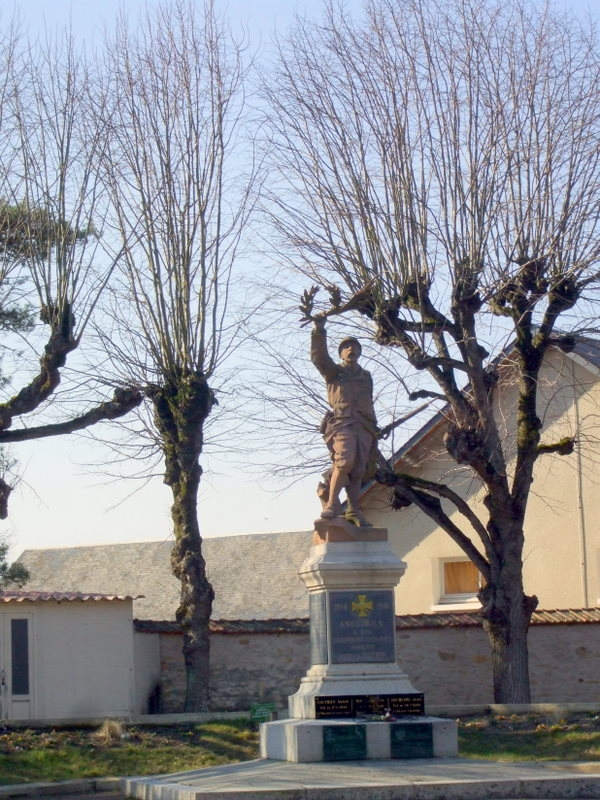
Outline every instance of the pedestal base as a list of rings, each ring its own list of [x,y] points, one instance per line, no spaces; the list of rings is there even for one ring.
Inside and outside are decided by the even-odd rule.
[[[260,754],[262,758],[295,762],[325,762],[351,760],[372,760],[456,757],[458,753],[457,727],[455,721],[426,716],[394,721],[332,720],[303,720],[291,719],[265,723],[260,726]]]
[[[288,697],[288,708],[290,717],[297,719],[311,719],[316,717],[315,699],[334,696],[381,695],[411,694],[422,697],[414,688],[405,674],[395,662],[391,664],[313,665],[301,681],[300,687],[296,693]]]

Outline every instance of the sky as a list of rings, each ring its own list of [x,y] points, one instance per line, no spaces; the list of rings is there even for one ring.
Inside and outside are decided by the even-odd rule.
[[[70,436],[22,444],[14,452],[20,463],[22,478],[10,498],[9,519],[0,524],[0,535],[10,543],[10,557],[15,558],[25,549],[171,539],[171,526],[169,517],[170,493],[159,477],[140,489],[130,481],[110,481],[88,467],[97,455],[88,438]],[[199,517],[203,537],[236,534],[310,529],[320,509],[315,492],[318,475],[307,477],[290,486],[275,483],[269,478],[260,479],[221,459],[203,457],[204,476],[199,501]],[[100,35],[104,25],[110,25],[121,6],[119,0],[103,0],[99,3],[82,0],[18,0],[13,4],[4,1],[0,6],[1,13],[9,14],[14,4],[31,30],[43,32],[44,25],[61,27],[71,25],[76,35],[90,40]],[[217,9],[225,7],[232,22],[245,24],[254,45],[268,44],[275,25],[282,31],[291,21],[294,11],[313,13],[319,8],[318,0],[234,0],[222,4],[217,0]],[[133,15],[146,5],[146,0],[126,0],[125,8]],[[560,5],[577,10],[589,8],[590,2],[561,0]],[[274,430],[271,439],[265,436],[264,447],[275,447],[277,435]],[[350,0],[347,7],[357,9],[360,5],[359,0]]]
[[[171,539],[170,491],[158,476],[141,489],[135,481],[111,480],[88,467],[98,456],[97,449],[85,437],[69,436],[20,444],[12,453],[19,461],[21,478],[10,497],[8,519],[0,524],[0,538],[6,539],[10,546],[9,557],[13,559],[26,549]],[[199,519],[203,537],[237,534],[310,529],[321,509],[315,492],[319,475],[307,477],[290,486],[251,474],[229,464],[226,457],[220,459],[204,456],[201,460],[204,472],[199,500]],[[82,0],[17,0],[13,3],[0,1],[0,13],[8,15],[16,7],[30,31],[43,33],[45,26],[59,29],[71,25],[75,35],[89,41],[102,36],[104,25],[110,25],[122,6],[120,0],[103,0],[99,3]],[[233,24],[244,24],[254,48],[268,46],[275,26],[282,31],[291,22],[294,12],[309,13],[318,7],[316,0],[217,0],[217,10],[224,9]],[[124,7],[132,17],[153,0],[125,0]],[[277,434],[273,432],[272,442],[265,439],[265,447],[274,446]],[[348,7],[359,6],[358,0],[350,0]]]

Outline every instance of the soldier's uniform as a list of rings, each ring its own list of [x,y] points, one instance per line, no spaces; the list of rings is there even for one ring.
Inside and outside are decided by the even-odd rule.
[[[313,330],[311,340],[311,360],[326,381],[328,403],[332,409],[324,418],[321,431],[332,456],[333,465],[349,476],[350,482],[358,480],[363,482],[370,477],[376,463],[377,451],[377,423],[373,403],[373,381],[370,373],[357,364],[349,365],[334,362],[328,352],[326,331],[322,330]]]

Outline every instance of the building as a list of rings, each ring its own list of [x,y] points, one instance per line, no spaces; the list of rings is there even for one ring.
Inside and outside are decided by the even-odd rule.
[[[308,666],[308,597],[296,573],[310,547],[312,532],[298,532],[225,537],[204,540],[203,547],[209,577],[216,591],[211,631],[213,696],[218,697],[217,708],[247,708],[257,700],[287,696],[288,688]],[[129,617],[129,629],[134,655],[134,682],[132,712],[138,714],[161,710],[171,712],[182,711],[185,684],[180,630],[174,619],[179,600],[179,584],[170,572],[171,543],[167,541],[24,551],[19,560],[27,566],[32,576],[24,591],[33,597],[34,587],[45,587],[43,591],[53,595],[76,593],[78,587],[87,587],[84,591],[100,596],[111,593],[123,595],[127,586],[132,587],[134,620]],[[63,643],[63,653],[77,652],[80,647],[76,636],[68,644]]]
[[[135,709],[134,645],[132,623],[132,597],[94,593],[22,591],[1,593],[0,601],[0,720],[86,718],[102,716],[130,716]],[[143,653],[139,651],[137,687],[142,693],[147,690],[142,674],[146,660]]]

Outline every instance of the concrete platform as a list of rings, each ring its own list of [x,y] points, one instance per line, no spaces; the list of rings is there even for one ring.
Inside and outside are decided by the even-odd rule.
[[[269,760],[258,760],[232,765],[151,777],[122,779],[121,788],[126,796],[146,800],[536,800],[540,798],[600,798],[600,762],[578,763],[574,762],[514,763],[489,762],[458,758],[399,761],[370,761],[323,763],[292,763]]]

